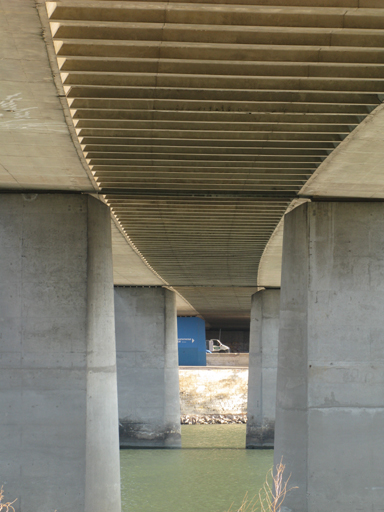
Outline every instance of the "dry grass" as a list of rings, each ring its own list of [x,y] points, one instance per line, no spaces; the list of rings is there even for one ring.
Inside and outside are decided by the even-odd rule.
[[[298,487],[287,488],[291,474],[284,482],[283,477],[285,466],[281,459],[280,463],[276,467],[276,474],[273,476],[273,467],[268,471],[265,482],[257,495],[250,499],[248,498],[248,494],[245,495],[241,505],[236,512],[279,512],[288,492]],[[232,512],[230,508],[228,512]]]
[[[259,492],[260,512],[279,512],[288,492],[298,487],[287,488],[291,475],[283,482],[283,474],[286,466],[283,464],[281,459],[280,463],[276,467],[276,473],[274,477],[272,467],[269,471],[265,482],[262,489]]]
[[[13,500],[15,501],[3,503],[4,495],[3,487],[1,487],[0,490],[0,512],[15,512],[13,505],[17,500],[18,499]]]

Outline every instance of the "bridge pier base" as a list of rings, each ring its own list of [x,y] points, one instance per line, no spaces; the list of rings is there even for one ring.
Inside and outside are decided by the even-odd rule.
[[[7,501],[18,498],[14,505],[16,511],[29,512],[40,510],[70,510],[76,512],[120,512],[120,480],[115,351],[111,239],[109,209],[95,198],[78,194],[11,194],[0,195],[0,272],[1,276],[0,297],[0,476]]]
[[[175,292],[159,287],[123,287],[115,286],[115,302],[118,390],[120,433],[120,447],[181,448],[180,410],[177,331],[176,302]]]
[[[270,448],[274,446],[275,411],[276,405],[277,348],[278,344],[280,301],[280,289],[267,289],[257,292],[252,296],[251,313],[250,338],[249,370],[246,444],[246,448]]]
[[[379,511],[383,508],[384,490],[382,476],[384,472],[384,404],[383,395],[384,371],[384,203],[364,202],[319,202],[303,204],[285,216],[282,274],[275,445],[275,465],[282,459],[286,466],[286,477],[291,473],[290,486],[299,486],[289,494],[284,503],[286,512],[314,512],[334,510],[338,512]]]

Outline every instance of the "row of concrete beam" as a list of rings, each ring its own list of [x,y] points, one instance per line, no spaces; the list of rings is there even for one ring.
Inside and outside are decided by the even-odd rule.
[[[0,476],[8,495],[17,498],[16,511],[63,510],[94,512],[120,512],[119,437],[121,446],[181,447],[175,293],[162,287],[113,287],[109,207],[92,197],[80,194],[9,194],[3,194],[0,203],[1,260],[0,317],[0,389]],[[384,287],[384,202],[307,202],[286,214],[281,289],[262,290],[253,296],[251,312],[251,340],[247,447],[275,447],[275,462],[285,461],[292,486],[298,486],[286,499],[284,511],[299,512],[381,510],[384,494],[384,403],[383,396],[384,370],[383,319]],[[116,367],[115,327],[117,346],[117,372]]]

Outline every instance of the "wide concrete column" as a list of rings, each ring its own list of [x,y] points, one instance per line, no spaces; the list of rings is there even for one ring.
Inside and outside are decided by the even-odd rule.
[[[291,492],[285,501],[286,511],[303,512],[335,511],[340,512],[383,511],[384,495],[384,283],[384,203],[330,203],[306,203],[286,215],[284,233],[278,366],[276,428],[275,443],[275,464],[283,457],[287,475],[292,474],[290,484],[300,488]]]
[[[0,367],[0,478],[8,500],[17,498],[15,510],[25,512],[71,510],[75,512],[120,512],[120,483],[112,267],[110,220],[109,209],[97,200],[84,195],[60,194],[2,194],[0,200]]]
[[[252,296],[251,309],[250,338],[247,419],[246,448],[270,448],[274,446],[275,413],[276,405],[277,352],[278,346],[280,299],[280,289],[266,289],[256,293]]]
[[[120,432],[120,447],[153,447],[176,448],[181,447],[180,411],[176,303],[175,293],[162,287],[115,287],[115,306],[119,410]]]

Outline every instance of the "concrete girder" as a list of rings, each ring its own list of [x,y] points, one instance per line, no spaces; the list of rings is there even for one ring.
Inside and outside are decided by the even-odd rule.
[[[289,31],[284,27],[259,26],[251,27],[230,25],[226,26],[212,25],[164,24],[159,21],[160,26],[156,23],[124,23],[60,22],[56,22],[52,27],[53,37],[58,40],[67,39],[86,39],[127,40],[154,41],[163,40],[171,42],[179,41],[184,42],[188,41],[198,43],[254,44],[329,46],[338,46],[355,47],[366,46],[374,48],[382,48],[384,37],[381,29],[336,29],[306,28],[288,27]]]
[[[86,98],[93,99],[149,99],[155,102],[161,100],[184,102],[185,101],[205,101],[207,108],[213,111],[217,108],[224,110],[230,110],[227,103],[240,102],[244,104],[251,102],[277,102],[284,107],[284,112],[288,111],[287,104],[295,103],[340,104],[379,105],[382,101],[374,94],[359,94],[350,92],[346,95],[345,91],[327,92],[316,91],[266,90],[225,90],[221,88],[214,90],[208,89],[203,86],[197,89],[177,88],[173,90],[162,87],[138,87],[132,86],[114,89],[95,85],[96,86],[72,86],[66,91],[69,102],[78,99]]]
[[[107,57],[112,60],[117,59],[176,59],[222,61],[235,60],[240,57],[246,62],[268,61],[272,62],[325,63],[343,63],[382,64],[383,49],[372,47],[337,47],[302,45],[284,45],[274,46],[269,44],[261,45],[244,44],[208,43],[155,41],[127,41],[93,40],[88,42],[81,39],[76,40],[59,40],[54,42],[57,54],[59,59],[70,57],[75,59]]]

